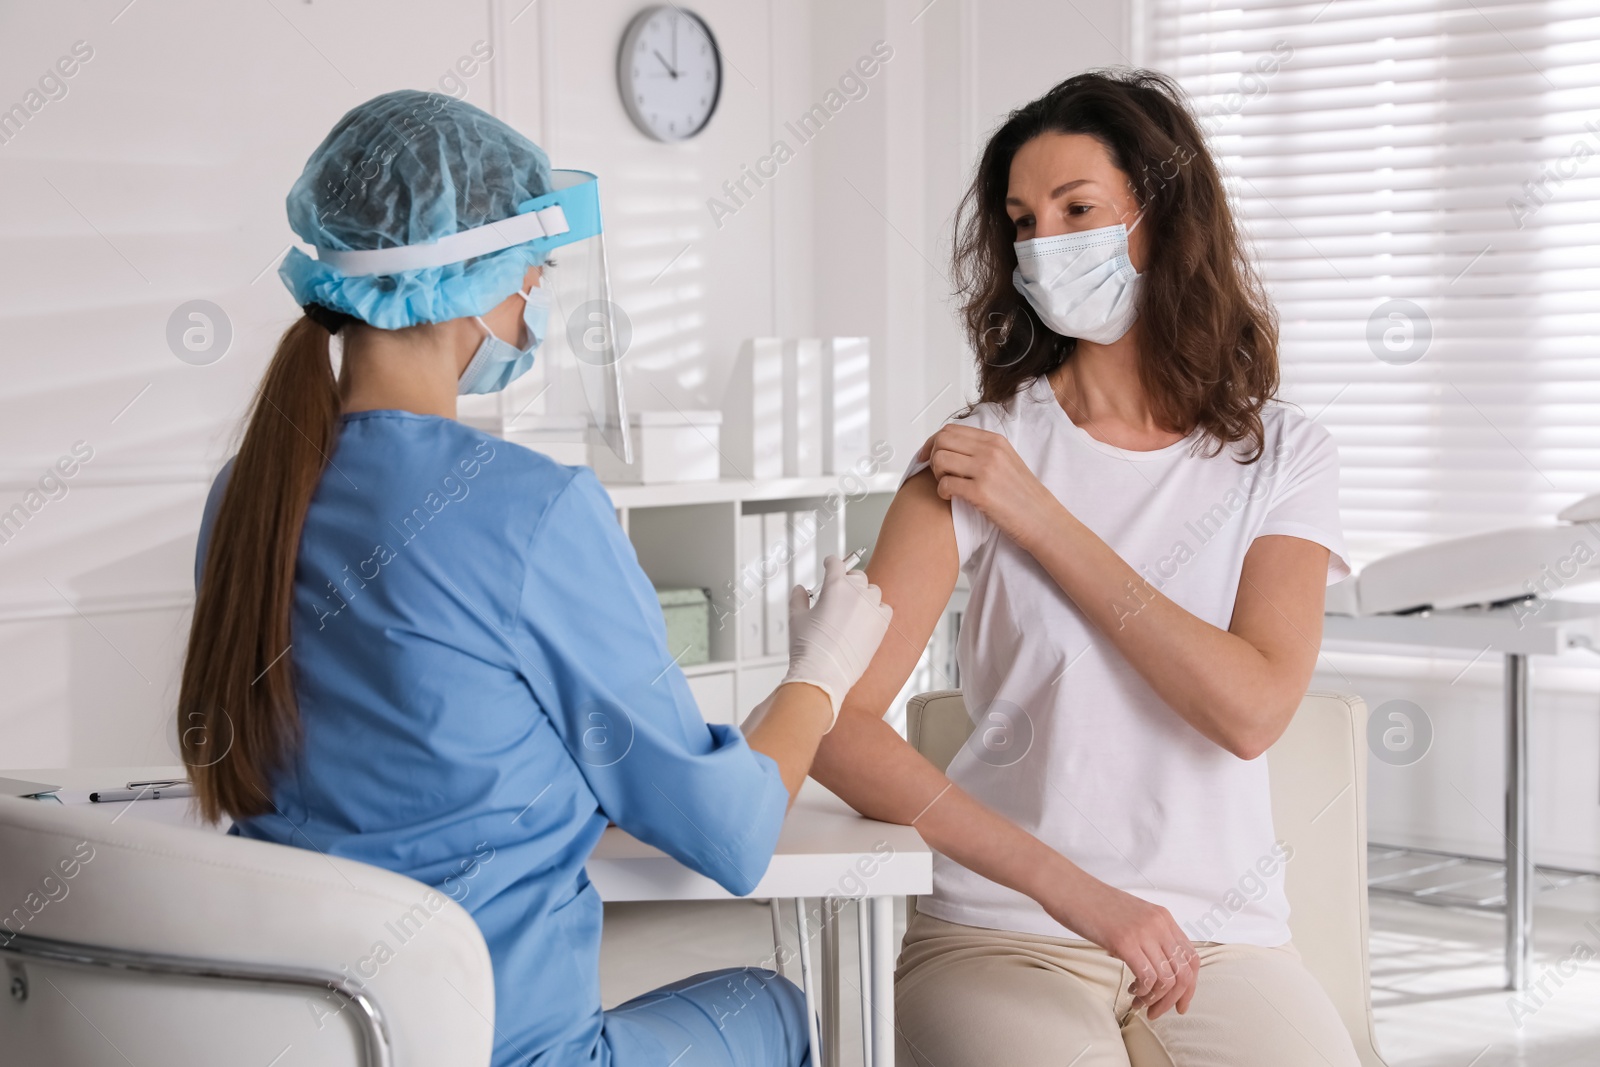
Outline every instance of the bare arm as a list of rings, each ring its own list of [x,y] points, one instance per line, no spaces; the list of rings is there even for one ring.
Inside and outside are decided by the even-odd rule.
[[[1198,618],[1156,590],[1102,541],[1062,509],[1055,536],[1042,544],[1034,557],[1171,707],[1206,737],[1244,760],[1262,755],[1285,731],[1308,687],[1320,646],[1329,549],[1305,539],[1277,535],[1258,538],[1247,551],[1230,627],[1226,631]]]
[[[811,774],[864,815],[916,827],[929,846],[965,867],[1037,900],[1053,918],[1124,959],[1147,985],[1140,990],[1156,1015],[1175,1002],[1184,1010],[1194,985],[1187,959],[1188,941],[1165,910],[1103,884],[1012,822],[971,798],[899,736],[882,718],[911,673],[947,603],[957,578],[958,558],[949,502],[939,497],[933,475],[924,471],[905,484],[892,502],[868,565],[868,577],[894,609],[894,618],[869,668],[843,702],[838,724],[821,742]]]
[[[1328,549],[1305,539],[1279,535],[1258,538],[1246,553],[1231,623],[1226,631],[1188,612],[1160,592],[1069,511],[1028,469],[1004,436],[971,427],[946,426],[925,445],[939,478],[938,493],[947,500],[959,496],[984,513],[999,529],[1030,553],[1171,708],[1210,740],[1245,760],[1260,756],[1284,732],[1308,686],[1320,646]]]

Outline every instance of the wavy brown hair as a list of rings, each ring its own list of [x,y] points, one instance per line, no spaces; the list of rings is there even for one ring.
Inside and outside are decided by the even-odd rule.
[[[980,402],[1004,402],[1035,377],[1055,371],[1070,358],[1077,341],[1051,332],[1013,285],[1015,227],[1005,206],[1012,160],[1021,146],[1044,133],[1085,134],[1102,142],[1141,204],[1149,250],[1139,307],[1140,377],[1158,422],[1175,433],[1203,429],[1212,456],[1226,444],[1247,442],[1244,463],[1258,459],[1263,449],[1262,407],[1276,394],[1279,381],[1276,316],[1245,252],[1218,171],[1180,89],[1165,75],[1147,70],[1086,72],[1065,80],[1038,99],[1012,112],[989,140],[957,217],[954,268],[966,332],[979,361]]]

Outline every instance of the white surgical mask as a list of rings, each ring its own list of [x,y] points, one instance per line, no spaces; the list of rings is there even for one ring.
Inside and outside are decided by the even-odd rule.
[[[479,315],[474,317],[487,334],[458,379],[458,395],[491,393],[501,391],[532,367],[534,354],[545,338],[551,301],[549,294],[540,287],[536,286],[518,294],[525,300],[523,315],[524,347],[513,345],[498,338]]]
[[[1049,328],[1060,335],[1108,345],[1125,335],[1137,318],[1141,277],[1129,260],[1127,239],[1132,230],[1119,223],[1110,226],[1014,243],[1018,264],[1013,276],[1014,285]]]

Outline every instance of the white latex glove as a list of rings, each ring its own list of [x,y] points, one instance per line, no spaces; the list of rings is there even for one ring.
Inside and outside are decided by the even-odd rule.
[[[879,588],[869,584],[863,571],[847,571],[841,559],[830,555],[824,562],[825,577],[815,605],[811,604],[808,590],[798,585],[791,591],[789,609],[790,663],[782,684],[801,682],[813,685],[828,695],[835,725],[845,696],[867,669],[885,634],[892,614],[890,606],[883,604]]]

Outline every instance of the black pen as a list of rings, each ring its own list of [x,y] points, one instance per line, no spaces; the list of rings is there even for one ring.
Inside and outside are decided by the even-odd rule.
[[[142,787],[117,790],[111,790],[92,792],[89,798],[92,803],[104,803],[189,797],[193,796],[192,786],[187,782],[173,782],[171,783],[129,783]]]

